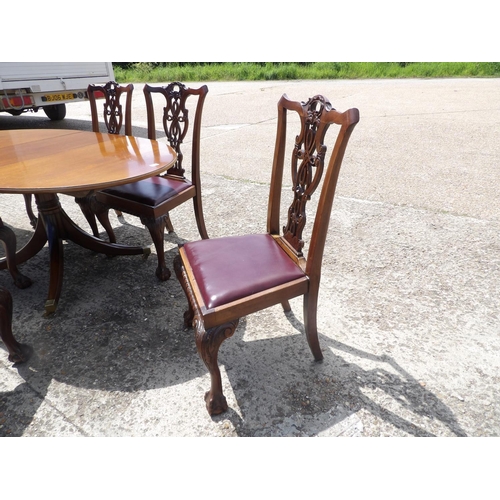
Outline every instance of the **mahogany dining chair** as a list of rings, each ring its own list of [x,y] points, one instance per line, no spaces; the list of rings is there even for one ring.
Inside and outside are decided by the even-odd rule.
[[[223,341],[233,335],[240,318],[276,304],[281,304],[286,311],[290,310],[289,299],[303,295],[304,322],[306,337],[315,360],[323,359],[317,332],[317,306],[323,254],[338,175],[349,138],[359,119],[359,112],[354,107],[342,113],[335,110],[324,96],[317,95],[304,103],[291,101],[284,94],[278,102],[278,122],[268,206],[267,233],[224,237],[189,242],[179,247],[179,253],[174,260],[174,268],[188,301],[188,309],[184,315],[185,326],[194,326],[197,349],[211,376],[211,387],[205,396],[207,411],[212,415],[224,412],[228,407],[222,388],[221,374],[218,365],[218,351]],[[301,128],[291,152],[291,183],[293,196],[288,209],[288,216],[283,227],[280,223],[280,210],[282,194],[288,112],[295,112],[300,119]],[[306,205],[318,187],[324,173],[324,178],[306,256],[303,251],[303,232],[306,222]],[[323,141],[330,124],[338,124],[338,132],[328,164],[325,159],[327,148]]]
[[[164,104],[162,120],[162,126],[169,144],[177,152],[177,161],[169,170],[162,174],[151,178],[103,190],[96,193],[95,198],[100,206],[137,216],[148,229],[156,249],[158,260],[156,275],[163,282],[172,276],[165,262],[164,245],[164,232],[166,227],[170,233],[173,229],[169,214],[172,209],[189,200],[193,200],[194,212],[199,233],[202,239],[208,239],[202,207],[200,167],[200,144],[202,111],[208,87],[204,85],[196,89],[189,88],[179,82],[173,82],[165,86],[154,87],[146,84],[143,90],[146,102],[148,133],[148,139],[156,140],[156,124],[152,94],[160,95]],[[186,101],[191,98],[195,99],[194,116],[192,123],[191,148],[191,179],[186,177],[183,162],[184,157],[182,149],[191,121]],[[103,210],[97,215],[101,224],[109,224],[107,210]],[[116,241],[113,234],[111,241]]]
[[[123,126],[124,135],[132,136],[132,124],[131,120],[132,98],[134,88],[133,84],[121,85],[112,80],[103,85],[98,85],[92,84],[88,86],[87,92],[91,109],[92,131],[97,133],[102,131],[112,134],[120,134]],[[113,230],[108,217],[100,215],[108,209],[97,202],[95,193],[90,193],[84,196],[75,198],[90,226],[95,237],[100,237],[99,231],[96,221],[96,216],[106,231],[109,239],[112,243],[116,242]],[[97,99],[103,98],[102,107],[103,124],[99,119],[99,114],[97,104]],[[125,95],[125,111],[121,102],[122,95]],[[121,215],[120,211],[116,211],[117,216]]]

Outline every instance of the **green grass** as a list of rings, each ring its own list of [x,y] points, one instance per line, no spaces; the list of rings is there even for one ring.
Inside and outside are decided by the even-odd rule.
[[[115,78],[118,82],[145,82],[154,83],[172,81],[233,81],[331,79],[369,79],[392,78],[440,78],[463,77],[500,77],[500,62],[412,62],[408,63],[388,62],[332,62],[300,63],[296,62],[272,63],[167,63],[140,62],[138,63],[113,63]]]

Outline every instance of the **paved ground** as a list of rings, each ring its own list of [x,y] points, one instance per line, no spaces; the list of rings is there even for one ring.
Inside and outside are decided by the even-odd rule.
[[[276,103],[283,92],[300,101],[323,92],[338,110],[359,107],[361,119],[353,133],[340,176],[327,243],[319,306],[319,330],[325,360],[315,364],[303,335],[301,300],[292,301],[292,314],[285,315],[279,306],[242,319],[234,337],[223,344],[219,357],[229,412],[211,419],[202,398],[210,379],[196,352],[192,331],[182,329],[182,316],[186,301],[175,278],[161,284],[154,277],[155,255],[144,261],[139,256],[108,259],[68,243],[65,247],[66,275],[58,311],[50,318],[41,317],[48,284],[46,249],[21,267],[34,281],[32,288],[16,290],[7,272],[0,273],[0,284],[12,291],[15,307],[13,325],[18,340],[33,345],[36,355],[26,366],[12,367],[0,345],[0,436],[500,436],[500,331],[499,322],[500,258],[499,162],[500,84],[498,79],[458,79],[450,80],[264,82],[210,83],[203,120],[202,169],[207,228],[211,237],[265,230],[268,188],[276,123]],[[0,129],[14,127],[64,127],[90,129],[87,104],[68,106],[68,117],[60,124],[51,123],[43,114],[18,117],[0,116]],[[21,196],[0,195],[0,213],[4,222],[13,228],[21,246],[31,233]],[[199,238],[189,204],[171,213],[176,233],[165,237],[168,261],[174,258],[177,242]],[[119,241],[150,245],[148,233],[135,218],[125,215],[125,222],[112,217]],[[134,134],[146,136],[141,86],[137,84],[134,100]],[[64,209],[84,227],[85,223],[73,199],[61,196]]]

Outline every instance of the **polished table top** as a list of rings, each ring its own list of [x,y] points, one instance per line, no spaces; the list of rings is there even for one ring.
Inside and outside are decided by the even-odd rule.
[[[176,160],[175,152],[168,146],[159,142],[135,137],[63,129],[49,130],[28,129],[0,131],[0,192],[9,193],[68,193],[101,189],[150,177],[165,170]]]
[[[20,274],[14,266],[28,260],[35,255],[49,242],[50,266],[50,279],[48,296],[45,304],[46,315],[55,311],[61,293],[63,278],[63,249],[62,240],[70,240],[93,251],[111,255],[148,255],[151,249],[109,243],[86,232],[73,222],[61,207],[57,193],[83,197],[94,191],[151,177],[166,170],[173,165],[177,157],[175,152],[171,147],[153,140],[133,137],[63,129],[49,130],[28,129],[0,131],[0,193],[34,194],[39,214],[33,235],[27,244],[13,255],[15,243],[10,243],[10,256],[0,260],[0,270],[9,266],[14,278]],[[1,227],[4,241],[11,240],[13,233]]]

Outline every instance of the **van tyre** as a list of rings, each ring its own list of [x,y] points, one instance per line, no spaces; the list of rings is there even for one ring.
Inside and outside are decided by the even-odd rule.
[[[63,120],[66,115],[66,108],[65,104],[59,104],[55,105],[45,106],[43,108],[45,113],[50,120],[54,121]]]

